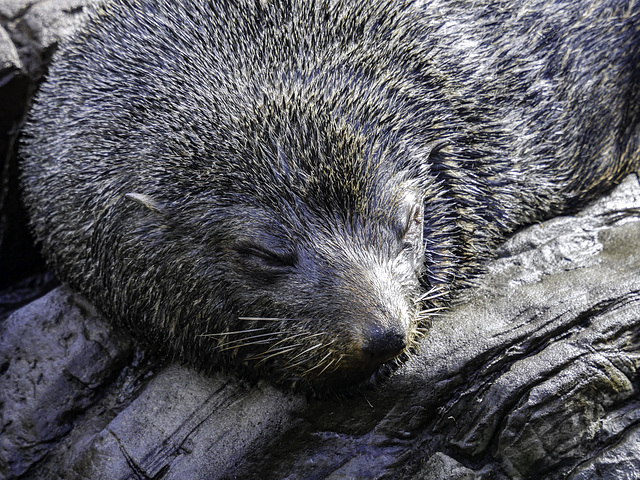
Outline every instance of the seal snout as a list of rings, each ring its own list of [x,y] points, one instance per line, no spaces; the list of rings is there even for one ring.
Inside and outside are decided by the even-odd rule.
[[[388,319],[382,320],[378,319],[374,320],[370,318],[368,322],[361,326],[358,332],[354,332],[349,336],[349,340],[341,344],[342,350],[338,356],[336,368],[326,371],[322,378],[316,378],[315,383],[325,387],[338,388],[349,387],[369,378],[384,364],[401,355],[410,342],[410,333],[403,327],[402,322],[395,322]]]
[[[379,364],[391,359],[395,357],[405,349],[407,345],[406,333],[398,328],[387,328],[377,325],[373,325],[368,328],[367,336],[365,334],[361,348],[369,362]]]

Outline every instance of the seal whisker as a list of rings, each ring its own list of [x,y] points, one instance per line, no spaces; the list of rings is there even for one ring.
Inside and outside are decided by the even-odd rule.
[[[282,332],[270,332],[264,334],[248,336],[249,337],[243,337],[228,341],[223,344],[226,346],[242,343],[247,343],[247,341],[255,340],[260,339],[268,339],[272,337],[276,336]]]
[[[312,351],[322,347],[325,345],[323,343],[319,343],[302,351],[300,353],[289,360],[288,365],[293,368],[298,366],[304,363],[304,359],[303,362],[291,363],[298,358],[303,355],[305,355]]]
[[[217,333],[207,333],[196,335],[196,337],[223,337],[231,335],[235,335],[255,332],[268,330],[263,327],[259,327],[259,328],[243,330],[223,332]]]
[[[439,308],[427,309],[422,311],[418,311],[416,314],[416,319],[419,321],[431,318],[443,316],[442,310],[446,310],[446,307],[437,307]]]
[[[252,346],[263,345],[269,345],[268,339],[263,340],[239,344],[231,345],[226,345],[223,347],[215,349],[219,352],[224,352]]]
[[[238,320],[247,321],[271,321],[275,322],[280,321],[305,321],[304,319],[290,318],[267,317],[238,317]]]
[[[294,345],[283,347],[279,350],[275,351],[271,349],[248,358],[246,360],[259,360],[256,364],[260,364],[275,357],[279,355],[285,354],[293,351],[301,345],[299,344],[294,344]],[[272,352],[268,355],[266,354]]]
[[[231,341],[223,343],[219,346],[217,350],[221,352],[237,348],[244,348],[249,346],[262,345],[271,345],[271,338],[279,333],[277,331],[272,333],[254,336],[238,339]]]
[[[284,336],[282,339],[272,345],[272,349],[283,343],[288,342],[293,339],[306,336],[309,337],[309,336],[310,335],[305,332],[303,333],[299,333],[291,335]]]
[[[439,298],[446,296],[449,292],[449,288],[441,285],[433,287],[429,290],[423,293],[417,297],[416,302],[422,302]]]
[[[318,368],[322,367],[326,359],[333,355],[333,352],[329,352],[320,360],[313,366],[309,368],[300,375],[305,376],[307,376],[312,372]],[[333,364],[337,360],[334,358],[317,374],[319,375],[325,371],[329,366]]]
[[[447,307],[441,306],[439,307],[433,307],[419,310],[417,313],[420,314],[429,314],[439,312],[445,310],[446,310]]]

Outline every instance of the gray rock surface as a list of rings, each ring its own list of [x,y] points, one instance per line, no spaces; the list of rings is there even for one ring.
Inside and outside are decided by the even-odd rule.
[[[263,450],[268,441],[289,426],[290,420],[289,412],[303,404],[300,400],[281,393],[266,385],[249,390],[235,379],[222,377],[207,378],[178,366],[170,366],[155,377],[140,395],[96,436],[91,445],[74,460],[71,470],[81,478],[129,478],[134,472],[143,478],[155,478],[159,475],[166,479],[211,478],[232,470],[246,458]]]
[[[23,67],[17,51],[16,47],[6,31],[2,28],[0,28],[0,74],[3,74],[8,71],[19,70]]]
[[[80,24],[85,7],[98,2],[100,0],[3,0],[0,4],[0,20],[4,29],[12,40],[16,49],[24,58],[24,67],[31,71],[40,70],[44,65],[36,61],[32,64],[28,64],[30,59],[38,58],[46,52],[51,53],[51,49],[55,47],[60,41],[70,35]],[[10,52],[0,48],[0,66],[5,60],[5,56]]]
[[[91,306],[79,297],[63,289],[59,289],[18,311],[0,325],[0,478],[18,478],[44,457],[51,448],[72,429],[75,417],[91,405],[102,387],[130,361],[132,341],[98,317]]]
[[[640,185],[634,174],[614,191],[577,215],[558,218],[524,229],[505,243],[475,287],[462,293],[455,307],[438,317],[414,356],[384,384],[358,397],[308,400],[265,384],[248,386],[229,375],[208,376],[145,354],[122,332],[101,317],[78,295],[62,287],[0,322],[0,479],[279,478],[552,479],[640,478]],[[87,1],[0,0],[0,73],[17,72],[34,85],[58,39],[73,29]]]

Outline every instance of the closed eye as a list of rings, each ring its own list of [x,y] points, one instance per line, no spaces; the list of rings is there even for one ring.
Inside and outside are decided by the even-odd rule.
[[[295,253],[287,251],[278,251],[273,249],[269,249],[259,245],[244,244],[237,247],[236,250],[244,260],[269,268],[276,269],[282,269],[295,267],[297,259]]]

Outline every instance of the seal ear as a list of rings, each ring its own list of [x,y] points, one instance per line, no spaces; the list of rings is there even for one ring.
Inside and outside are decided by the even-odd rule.
[[[151,196],[144,194],[131,192],[123,195],[128,199],[133,201],[147,208],[155,213],[163,213],[163,209]]]
[[[424,146],[428,151],[427,159],[431,159],[434,156],[438,154],[440,150],[450,145],[450,141],[447,139],[437,139]]]

